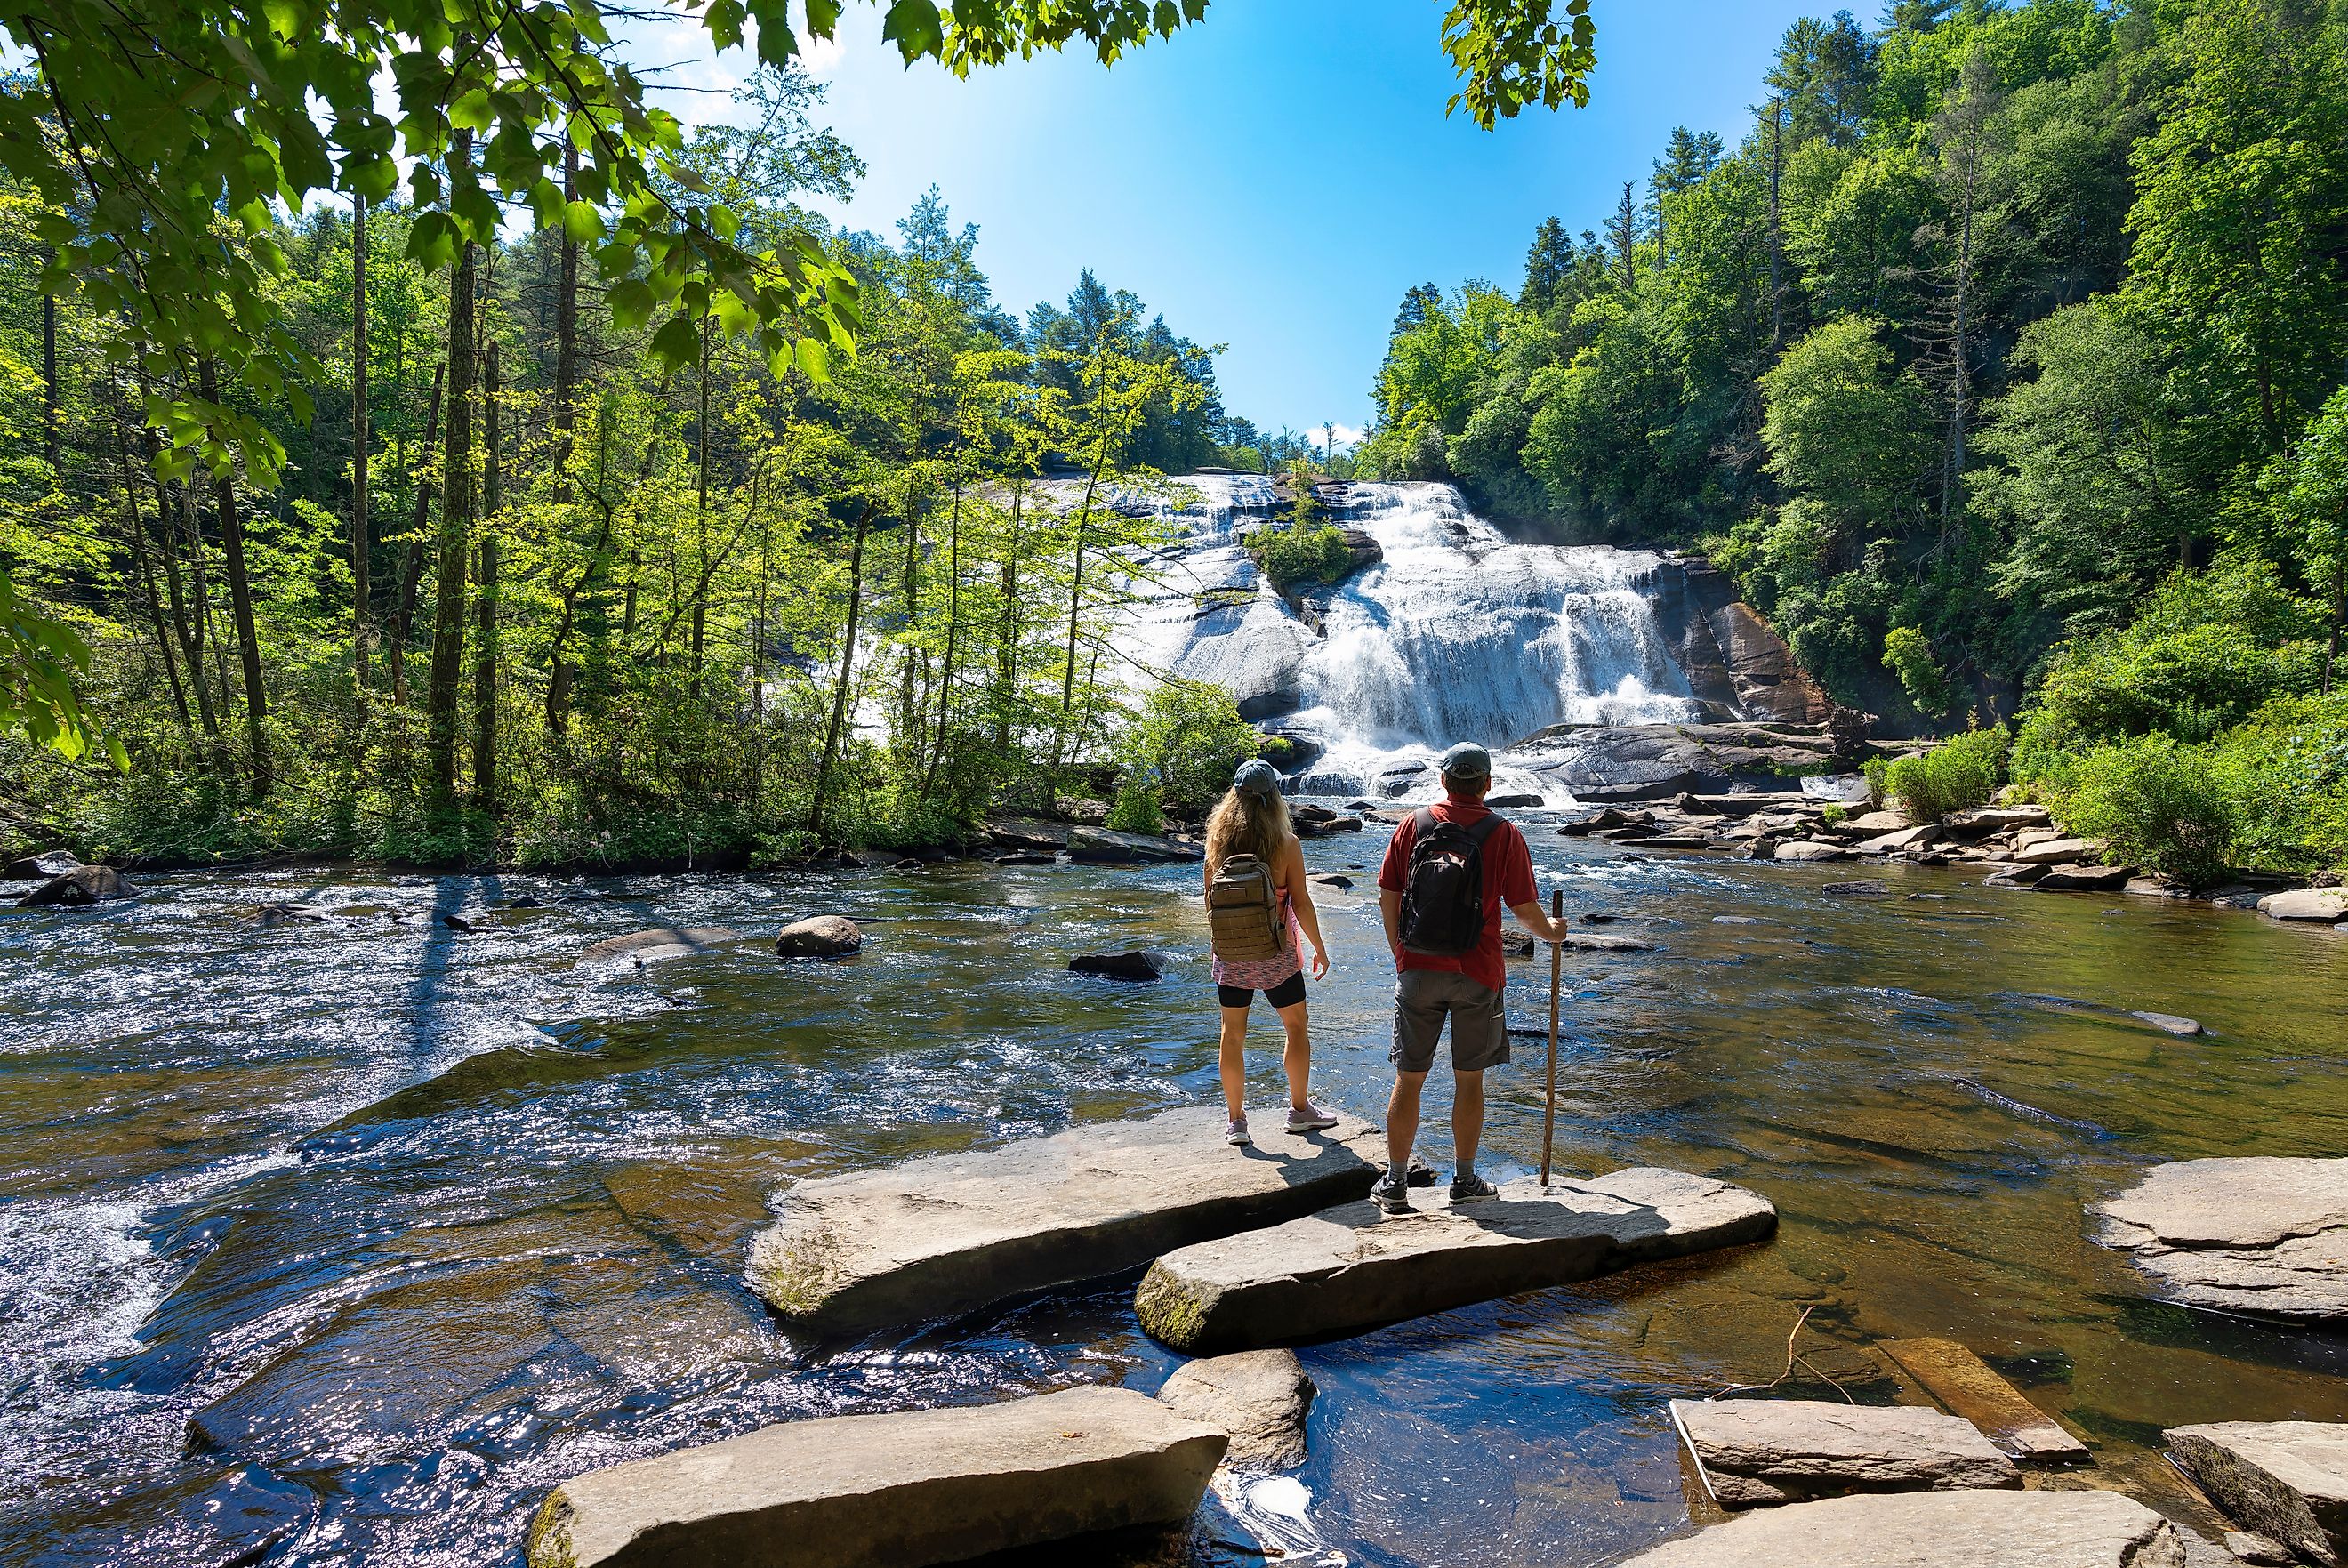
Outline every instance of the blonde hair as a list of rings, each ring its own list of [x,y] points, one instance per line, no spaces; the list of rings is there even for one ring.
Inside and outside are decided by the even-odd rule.
[[[1210,866],[1218,866],[1232,853],[1252,854],[1269,864],[1294,835],[1284,796],[1276,792],[1267,796],[1250,795],[1233,787],[1210,812],[1206,824],[1206,856]]]

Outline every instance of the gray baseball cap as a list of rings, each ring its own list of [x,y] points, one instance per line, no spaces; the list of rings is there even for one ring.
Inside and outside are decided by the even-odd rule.
[[[1269,763],[1258,758],[1242,763],[1235,772],[1231,787],[1241,793],[1266,799],[1277,796],[1280,792],[1278,773]]]
[[[1443,754],[1439,763],[1440,772],[1446,777],[1467,779],[1489,778],[1491,769],[1491,758],[1485,747],[1470,742],[1461,742],[1451,747]]]

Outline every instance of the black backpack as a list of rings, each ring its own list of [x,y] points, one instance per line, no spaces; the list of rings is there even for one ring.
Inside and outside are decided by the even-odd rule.
[[[1503,820],[1489,812],[1469,828],[1441,820],[1428,809],[1415,814],[1415,837],[1408,864],[1401,918],[1403,945],[1407,951],[1426,955],[1457,957],[1475,950],[1484,935],[1485,921],[1480,851],[1486,840]]]

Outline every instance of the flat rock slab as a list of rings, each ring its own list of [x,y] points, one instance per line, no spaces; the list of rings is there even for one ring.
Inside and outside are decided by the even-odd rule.
[[[741,940],[741,933],[728,927],[657,927],[597,941],[583,950],[575,962],[580,965],[623,960],[644,964],[709,950]]]
[[[2270,893],[2259,899],[2257,907],[2261,913],[2277,920],[2334,923],[2348,921],[2348,889],[2303,889]]]
[[[2088,1449],[1964,1346],[1941,1338],[1885,1340],[1880,1347],[1929,1394],[1951,1412],[1971,1423],[2002,1450],[2025,1465],[2065,1465],[2088,1461]]]
[[[1725,1508],[1784,1504],[1851,1493],[2022,1487],[2020,1470],[1969,1422],[1958,1417],[1919,1407],[1859,1407],[1838,1401],[1735,1399],[1671,1401],[1671,1414],[1712,1498]]]
[[[1597,1276],[1638,1264],[1761,1239],[1775,1230],[1776,1212],[1765,1198],[1728,1183],[1659,1168],[1637,1166],[1586,1181],[1557,1182],[1546,1195],[1532,1177],[1508,1183],[1498,1198],[1452,1208],[1439,1193],[1424,1194],[1412,1213],[1387,1217],[1368,1202],[1170,1252],[1151,1266],[1136,1295],[1142,1327],[1164,1344],[1199,1355],[1301,1342]]]
[[[2213,1423],[2172,1429],[2164,1435],[2177,1460],[2235,1522],[2294,1550],[2310,1561],[2333,1565],[2348,1560],[2348,1424],[2287,1421]]]
[[[1133,1270],[1166,1252],[1260,1226],[1274,1226],[1365,1196],[1384,1167],[1384,1136],[1354,1118],[1311,1135],[1268,1131],[1250,1149],[1226,1146],[1221,1109],[1200,1107],[1079,1129],[979,1152],[929,1157],[891,1167],[800,1183],[782,1196],[779,1221],[754,1241],[747,1274],[751,1287],[789,1324],[817,1335],[841,1335],[958,1315],[1007,1296]]]
[[[1069,830],[1065,845],[1073,861],[1100,863],[1136,863],[1152,861],[1198,861],[1203,859],[1203,851],[1195,845],[1159,836],[1122,832],[1101,828],[1079,826]]]
[[[1297,1468],[1307,1457],[1305,1420],[1317,1389],[1292,1350],[1270,1348],[1193,1360],[1176,1369],[1157,1397],[1181,1416],[1226,1431],[1231,1441],[1224,1460],[1227,1465],[1273,1471]]]
[[[1773,857],[1779,861],[1835,861],[1857,858],[1857,851],[1842,845],[1816,841],[1796,841],[1776,845]]]
[[[670,1568],[715,1563],[728,1568],[920,1568],[1112,1529],[1189,1519],[1225,1448],[1225,1435],[1131,1390],[1090,1387],[986,1406],[805,1420],[764,1428],[741,1438],[592,1471],[558,1487],[540,1508],[528,1536],[529,1568]]]
[[[2115,1491],[1959,1491],[1852,1496],[1754,1512],[1630,1559],[1621,1568],[2185,1568],[2185,1547],[2174,1525],[2143,1504]]]
[[[2140,1184],[2097,1206],[2103,1244],[2131,1253],[2138,1267],[2161,1285],[2165,1295],[2185,1305],[2306,1321],[2348,1321],[2348,1159],[2232,1157],[2182,1161],[2156,1167]]]

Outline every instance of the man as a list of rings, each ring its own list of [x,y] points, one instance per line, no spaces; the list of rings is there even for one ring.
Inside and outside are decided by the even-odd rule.
[[[1566,938],[1565,922],[1552,922],[1540,907],[1528,845],[1517,828],[1493,815],[1482,802],[1490,783],[1490,758],[1483,747],[1465,742],[1451,748],[1440,760],[1444,800],[1405,820],[1391,839],[1379,874],[1381,915],[1398,973],[1391,1059],[1398,1069],[1387,1112],[1388,1168],[1375,1195],[1386,1213],[1408,1212],[1407,1172],[1420,1115],[1421,1092],[1447,1016],[1450,1023],[1455,1089],[1453,1117],[1456,1164],[1449,1194],[1454,1203],[1493,1198],[1497,1189],[1474,1171],[1484,1118],[1483,1071],[1509,1060],[1503,994],[1507,973],[1501,944],[1501,911],[1505,905],[1534,936],[1555,944]]]

